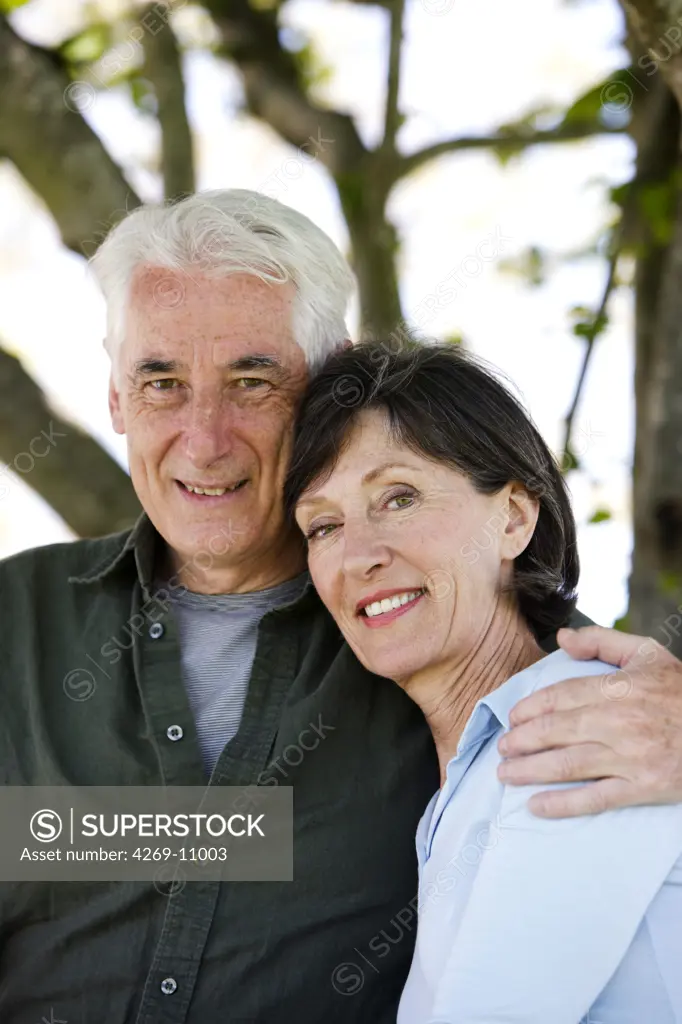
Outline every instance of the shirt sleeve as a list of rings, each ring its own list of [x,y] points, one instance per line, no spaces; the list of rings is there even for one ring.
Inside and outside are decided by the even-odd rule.
[[[682,805],[624,808],[594,816],[557,820],[539,819],[526,808],[531,794],[560,786],[506,787],[497,820],[492,822],[478,872],[433,1003],[431,1024],[578,1024],[619,966],[650,904],[682,852]]]

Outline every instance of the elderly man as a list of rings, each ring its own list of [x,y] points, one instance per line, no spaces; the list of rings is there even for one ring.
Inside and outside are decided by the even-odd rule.
[[[112,361],[110,405],[114,430],[127,435],[131,477],[146,513],[130,533],[27,551],[2,563],[2,758],[6,785],[204,785],[281,784],[295,787],[293,883],[192,882],[171,896],[146,883],[37,883],[3,887],[0,1019],[6,1024],[31,1024],[43,1018],[83,1024],[360,1022],[391,1024],[409,967],[415,930],[415,826],[439,779],[429,731],[415,705],[393,684],[367,673],[354,658],[309,584],[302,540],[283,514],[281,496],[297,405],[309,373],[347,337],[344,314],[353,278],[330,240],[303,216],[257,193],[231,191],[192,196],[169,208],[136,210],[112,232],[93,262],[109,306],[107,345]],[[682,665],[663,652],[639,658],[640,640],[593,629],[561,639],[573,654],[633,663],[622,701],[593,678],[563,683],[519,704],[506,753],[511,782],[599,781],[554,792],[535,812],[562,816],[628,803],[682,800]]]

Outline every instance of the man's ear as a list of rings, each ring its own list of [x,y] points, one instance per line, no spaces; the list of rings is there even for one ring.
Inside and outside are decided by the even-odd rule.
[[[353,346],[353,342],[349,339],[344,339],[344,340],[339,346],[340,349],[343,350],[354,347]]]
[[[121,408],[120,394],[115,384],[113,370],[110,377],[108,398],[110,414],[113,428],[116,433],[123,435],[125,431],[123,416]]]

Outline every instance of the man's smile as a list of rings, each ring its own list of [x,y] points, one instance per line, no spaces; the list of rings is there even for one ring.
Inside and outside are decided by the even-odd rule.
[[[243,489],[248,482],[248,478],[243,478],[235,483],[222,485],[207,483],[175,480],[180,492],[187,501],[213,504],[232,499],[235,494]]]

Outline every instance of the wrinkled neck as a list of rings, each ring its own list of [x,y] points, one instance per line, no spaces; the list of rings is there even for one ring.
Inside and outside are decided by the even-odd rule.
[[[429,667],[400,682],[408,694],[422,709],[434,739],[438,756],[442,786],[447,764],[456,754],[461,736],[477,702],[492,692],[514,675],[544,657],[544,652],[538,644],[532,632],[516,608],[499,603],[489,624],[473,644],[465,651],[457,652],[446,661]]]

